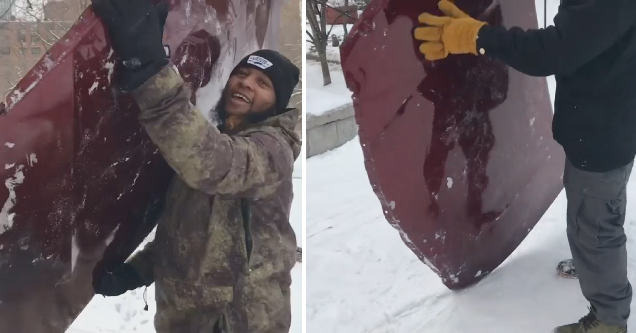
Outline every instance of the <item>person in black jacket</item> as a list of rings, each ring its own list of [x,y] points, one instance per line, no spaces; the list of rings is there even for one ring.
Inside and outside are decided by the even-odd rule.
[[[438,7],[445,16],[436,16],[425,12],[418,17],[423,26],[415,29],[414,38],[423,42],[418,48],[428,61],[442,59],[451,54],[469,54],[492,57],[527,75],[536,76],[555,75],[557,84],[554,109],[553,132],[554,139],[563,146],[566,156],[564,184],[568,201],[567,212],[567,236],[583,295],[590,303],[590,312],[576,323],[557,327],[554,332],[618,333],[626,332],[633,290],[627,276],[626,237],[623,228],[626,206],[626,187],[636,153],[636,41],[636,0],[563,0],[554,19],[554,25],[543,29],[524,30],[518,27],[508,28],[488,25],[467,15],[448,0],[441,0]]]

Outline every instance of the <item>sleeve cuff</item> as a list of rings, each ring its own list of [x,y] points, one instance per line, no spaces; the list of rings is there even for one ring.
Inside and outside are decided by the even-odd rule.
[[[170,66],[165,66],[156,74],[131,93],[138,104],[141,110],[147,109],[161,102],[167,94],[173,91],[184,83],[184,82],[180,75]]]
[[[478,55],[492,55],[494,50],[492,40],[493,42],[493,27],[488,25],[484,25],[479,31],[476,43],[476,47]]]
[[[136,272],[143,282],[145,286],[150,286],[154,281],[154,266],[147,263],[143,263],[134,258],[126,263]]]

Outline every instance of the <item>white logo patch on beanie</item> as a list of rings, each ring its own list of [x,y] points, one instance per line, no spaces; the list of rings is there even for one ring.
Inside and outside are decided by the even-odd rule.
[[[273,63],[266,59],[262,57],[256,55],[252,55],[248,57],[247,63],[262,69],[264,70],[274,65],[273,64]]]

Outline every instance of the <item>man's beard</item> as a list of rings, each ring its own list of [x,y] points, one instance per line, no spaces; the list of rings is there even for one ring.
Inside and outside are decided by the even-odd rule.
[[[241,120],[241,127],[261,122],[277,114],[276,107],[275,105],[268,110],[259,112],[255,112],[251,110],[246,114],[240,116]],[[220,98],[213,110],[216,111],[217,118],[219,126],[218,126],[221,131],[227,130],[225,125],[229,115],[225,107],[227,99],[227,95],[228,87],[223,89]]]

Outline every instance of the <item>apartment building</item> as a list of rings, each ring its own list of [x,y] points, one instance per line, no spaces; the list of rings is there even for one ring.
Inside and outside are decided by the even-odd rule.
[[[12,0],[0,0],[0,15],[6,11],[11,14],[4,15],[0,22],[0,99],[39,61],[44,53],[60,38],[65,34],[79,16],[89,1],[75,0],[31,0],[32,8],[20,8],[18,4]],[[14,8],[7,9],[12,3]]]

